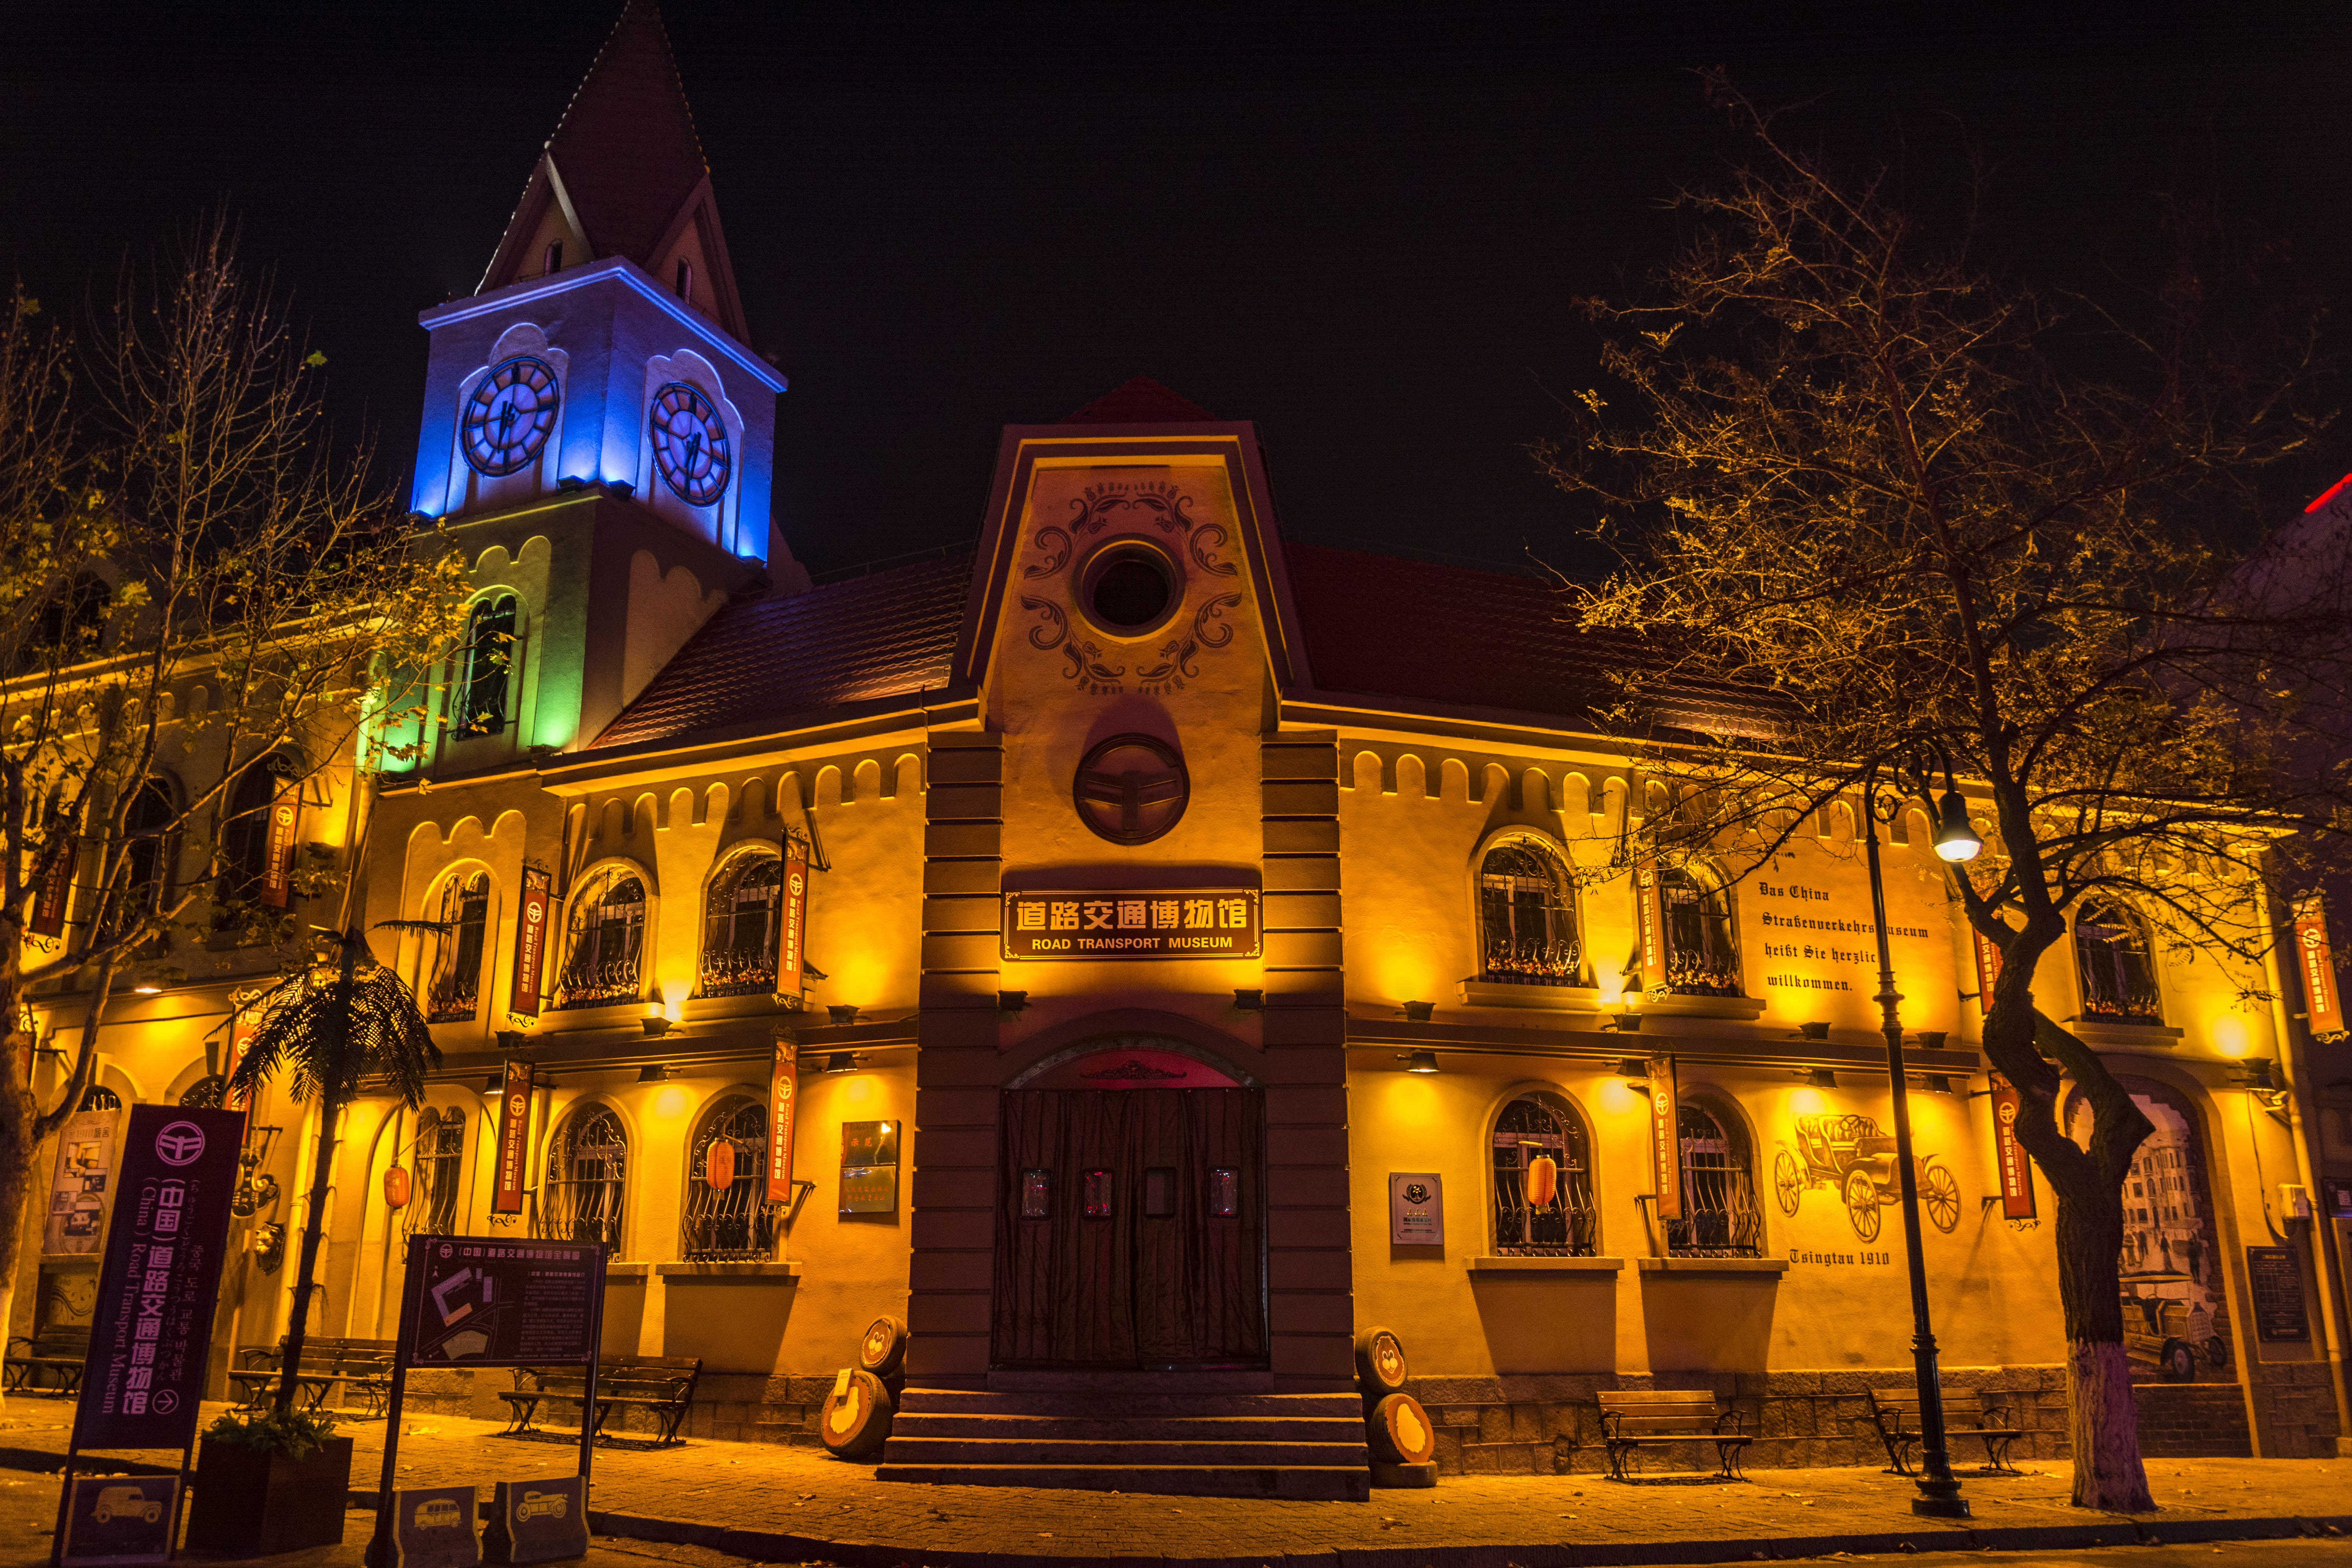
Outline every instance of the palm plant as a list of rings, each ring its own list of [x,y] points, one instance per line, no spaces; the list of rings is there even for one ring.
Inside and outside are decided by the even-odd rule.
[[[231,1079],[230,1089],[247,1098],[283,1068],[291,1073],[290,1094],[299,1102],[316,1093],[322,1102],[313,1177],[274,1409],[282,1415],[291,1409],[333,1176],[333,1157],[342,1112],[365,1085],[387,1086],[413,1109],[423,1103],[425,1074],[440,1065],[440,1055],[409,986],[389,967],[373,963],[362,931],[355,924],[335,940],[339,973],[328,980],[309,970],[282,982],[264,1002],[264,1018]]]

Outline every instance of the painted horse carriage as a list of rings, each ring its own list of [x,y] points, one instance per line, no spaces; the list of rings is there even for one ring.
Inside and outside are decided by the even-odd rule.
[[[1776,1197],[1784,1215],[1795,1216],[1804,1192],[1825,1184],[1841,1194],[1856,1235],[1864,1241],[1875,1240],[1881,1230],[1880,1207],[1896,1203],[1901,1195],[1894,1136],[1884,1134],[1874,1118],[1859,1114],[1810,1113],[1794,1118],[1795,1148],[1782,1148],[1775,1156],[1773,1171]],[[1931,1223],[1948,1234],[1956,1228],[1960,1214],[1959,1186],[1948,1169],[1931,1157],[1916,1157],[1918,1198]]]

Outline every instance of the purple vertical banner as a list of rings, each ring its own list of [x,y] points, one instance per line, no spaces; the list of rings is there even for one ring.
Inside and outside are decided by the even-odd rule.
[[[73,1436],[78,1449],[184,1448],[193,1440],[206,1370],[214,1310],[226,1246],[244,1125],[243,1112],[142,1104],[131,1107],[114,1209],[107,1238]]]

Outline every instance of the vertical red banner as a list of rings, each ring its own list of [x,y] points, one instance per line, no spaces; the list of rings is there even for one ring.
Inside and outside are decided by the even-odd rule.
[[[1662,1221],[1679,1220],[1685,1217],[1678,1121],[1678,1084],[1673,1058],[1652,1058],[1648,1066],[1657,1217]]]
[[[528,865],[523,870],[515,965],[510,990],[509,1016],[520,1020],[537,1019],[541,1010],[541,980],[550,915],[551,872]]]
[[[283,910],[289,906],[293,891],[293,877],[299,816],[301,781],[287,779],[278,781],[268,817],[265,840],[266,857],[260,890],[260,901],[267,907]]]
[[[59,832],[50,842],[39,872],[38,891],[29,928],[32,934],[53,939],[62,933],[70,900],[73,872],[79,842],[72,833]]]
[[[1980,931],[1970,926],[1970,931],[1979,987],[1978,997],[1981,1016],[1988,1016],[1992,1003],[1992,993],[2001,969],[2000,949]]]
[[[1666,984],[1663,933],[1663,914],[1657,869],[1654,863],[1644,862],[1635,868],[1636,902],[1643,991]]]
[[[232,1014],[222,1074],[225,1082],[232,1080],[263,1019],[264,1010],[253,1003],[252,996],[231,994]]]
[[[530,1063],[509,1060],[505,1064],[499,1110],[497,1171],[491,1210],[493,1214],[520,1214],[524,1209],[533,1069]]]
[[[797,846],[787,839],[782,879],[775,990],[778,998],[797,1005],[803,994],[804,936],[809,874],[808,857]]]
[[[793,1163],[797,1089],[797,1043],[779,1038],[774,1047],[769,1096],[769,1133],[765,1201],[781,1205],[790,1201]]]
[[[1998,1074],[1993,1074],[1991,1100],[1998,1169],[2004,1217],[2010,1219],[2036,1218],[2038,1209],[2029,1155],[2016,1137],[2015,1124],[2023,1104],[2019,1090]]]
[[[2325,1037],[2345,1031],[2346,1025],[2326,926],[2323,897],[2315,894],[2295,900],[2293,906],[2294,947],[2305,995],[2307,1025],[2314,1036]]]

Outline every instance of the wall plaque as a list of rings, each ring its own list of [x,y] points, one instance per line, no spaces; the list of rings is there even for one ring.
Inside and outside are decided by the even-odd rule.
[[[2305,1301],[2302,1263],[2296,1248],[2287,1247],[2248,1247],[2246,1250],[2249,1284],[2258,1336],[2264,1342],[2308,1342],[2309,1331]]]
[[[1444,1222],[1443,1204],[1442,1176],[1433,1173],[1391,1173],[1389,1179],[1392,1245],[1442,1247],[1444,1244]]]
[[[1255,889],[1223,888],[1111,891],[1063,890],[1008,892],[1003,898],[1003,955],[1008,960],[1255,958],[1261,953],[1260,892]]]
[[[843,1122],[838,1214],[895,1214],[897,1207],[898,1163],[898,1134],[895,1121]]]

